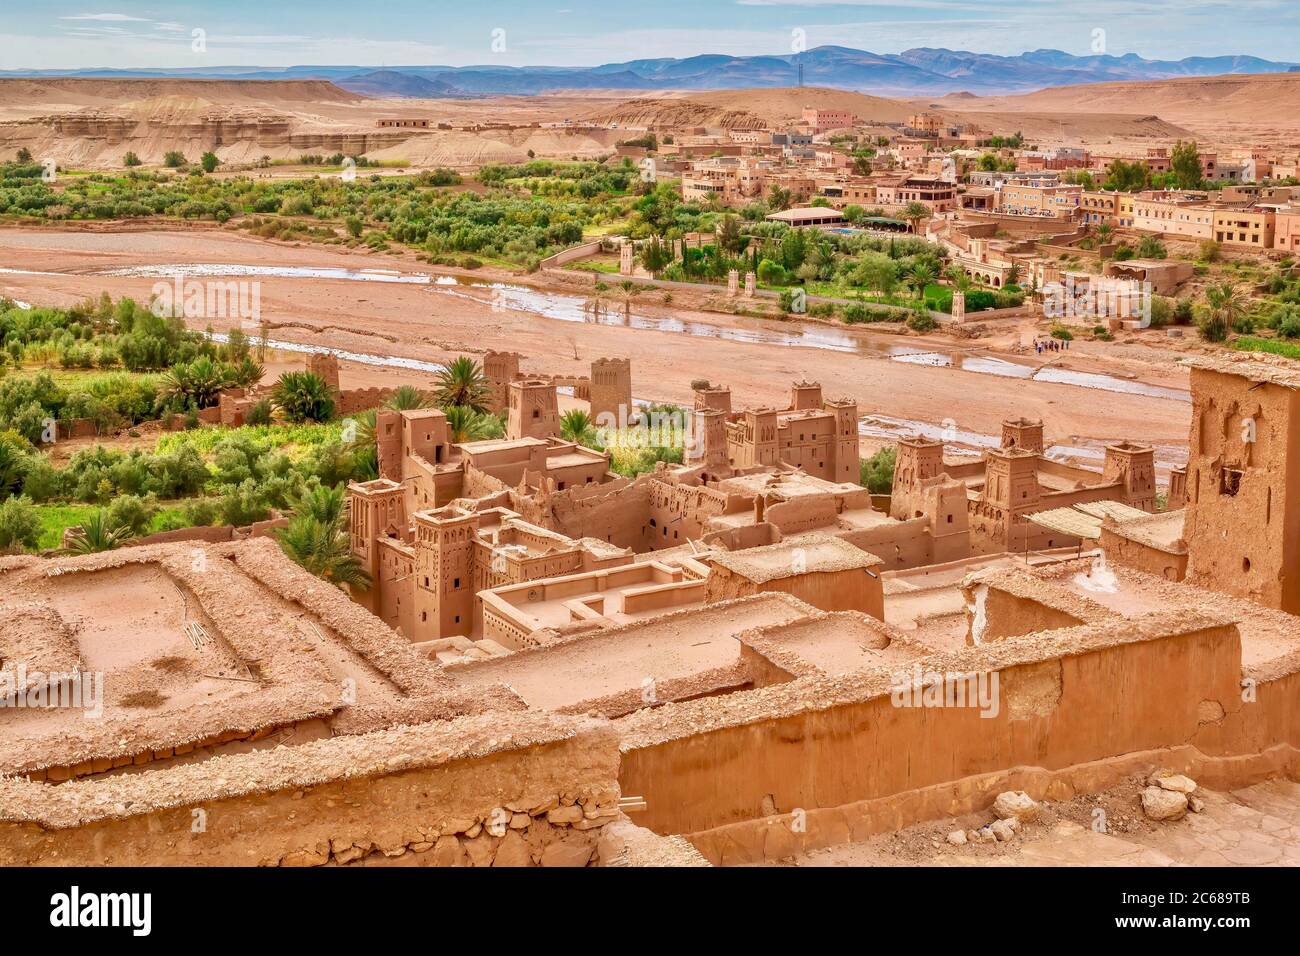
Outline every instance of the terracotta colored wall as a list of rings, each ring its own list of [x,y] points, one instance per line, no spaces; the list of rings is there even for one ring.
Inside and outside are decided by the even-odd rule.
[[[1246,727],[1263,731],[1261,720],[1281,726],[1286,714],[1269,714],[1281,703],[1270,688],[1271,703],[1223,730],[1202,730],[1203,701],[1214,701],[1228,713],[1240,711],[1240,642],[1234,626],[1219,626],[1180,636],[1122,644],[1081,654],[1005,668],[1000,672],[1001,708],[996,718],[982,718],[974,708],[894,707],[887,690],[860,702],[820,706],[787,717],[773,717],[661,743],[626,747],[620,779],[623,792],[645,796],[650,806],[637,822],[661,833],[692,833],[761,817],[766,797],[781,813],[843,804],[915,790],[972,775],[1023,765],[1054,769],[1139,750],[1182,745],[1202,734],[1208,747],[1251,749]],[[1295,740],[1298,725],[1293,722],[1283,733]],[[781,694],[795,684],[756,692]]]
[[[1103,526],[1099,543],[1108,558],[1116,564],[1142,571],[1173,581],[1182,581],[1186,575],[1188,556],[1184,554],[1173,554],[1122,536]]]
[[[861,611],[883,621],[884,617],[883,583],[877,570],[875,578],[860,568],[831,572],[811,572],[757,584],[720,566],[714,566],[707,581],[706,603],[714,603],[759,593],[780,592],[789,594],[816,608],[827,611]]]
[[[1194,368],[1192,372],[1193,414],[1187,475],[1187,497],[1184,535],[1189,547],[1188,580],[1201,586],[1226,592],[1293,613],[1300,613],[1300,509],[1294,500],[1300,491],[1300,398],[1290,389],[1274,384],[1255,388],[1247,378]],[[1243,473],[1236,495],[1223,494],[1222,470],[1226,467]],[[1255,443],[1243,442],[1243,419],[1255,419]]]
[[[996,587],[987,587],[985,591],[984,603],[986,623],[981,635],[981,644],[1007,638],[1021,636],[1054,629],[1071,627],[1084,623],[1083,619],[1030,598],[1018,596]],[[968,605],[968,643],[970,643],[970,624],[971,610]]]

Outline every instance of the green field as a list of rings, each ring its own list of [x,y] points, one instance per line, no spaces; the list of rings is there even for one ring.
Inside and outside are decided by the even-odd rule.
[[[66,528],[78,526],[87,518],[99,510],[100,506],[91,504],[50,504],[36,506],[36,512],[42,525],[38,548],[42,550],[56,549],[62,546],[63,534]],[[187,501],[162,503],[154,518],[149,534],[179,525],[184,525],[183,511]]]

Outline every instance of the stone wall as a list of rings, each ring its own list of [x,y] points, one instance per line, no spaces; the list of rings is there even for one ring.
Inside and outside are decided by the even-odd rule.
[[[594,861],[601,828],[620,817],[617,740],[608,722],[515,712],[506,727],[497,713],[233,756],[148,772],[51,785],[13,778],[0,780],[0,865],[270,865],[584,866]]]

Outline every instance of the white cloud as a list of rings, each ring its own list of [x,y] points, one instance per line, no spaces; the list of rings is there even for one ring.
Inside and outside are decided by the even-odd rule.
[[[62,16],[58,19],[68,21],[100,21],[123,22],[152,22],[147,19],[116,13],[98,13],[94,14],[86,14]]]

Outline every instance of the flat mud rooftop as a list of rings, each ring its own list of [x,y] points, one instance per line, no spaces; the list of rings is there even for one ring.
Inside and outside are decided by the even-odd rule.
[[[323,584],[285,561],[270,541],[228,546],[159,545],[49,562],[27,557],[0,559],[0,676],[22,694],[0,710],[0,774],[27,774],[56,782],[87,774],[123,770],[165,759],[201,760],[215,752],[301,742],[330,734],[326,720],[351,703],[374,712],[408,703],[411,692],[430,691],[440,684],[432,666],[335,588]]]

